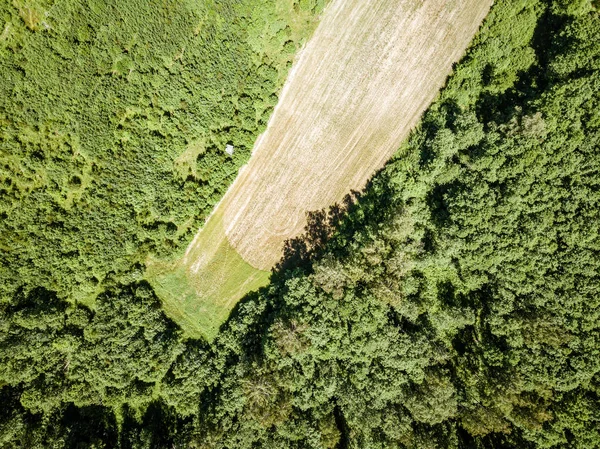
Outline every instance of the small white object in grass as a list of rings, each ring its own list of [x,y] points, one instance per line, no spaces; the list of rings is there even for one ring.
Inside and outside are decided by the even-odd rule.
[[[227,154],[232,155],[233,155],[234,151],[234,146],[230,144],[227,144],[225,151]]]

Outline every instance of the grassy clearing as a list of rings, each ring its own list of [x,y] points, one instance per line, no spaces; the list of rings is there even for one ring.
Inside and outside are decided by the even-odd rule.
[[[189,336],[212,339],[235,304],[244,294],[266,284],[269,277],[269,270],[257,270],[243,260],[230,245],[223,229],[221,214],[216,214],[196,237],[183,258],[175,260],[154,256],[147,259],[147,278],[163,302],[166,313],[182,326]],[[253,53],[251,60],[258,72],[266,69],[278,89],[282,86],[286,78],[296,51],[304,45],[317,26],[320,14],[328,0],[313,0],[299,2],[295,0],[282,0],[268,4],[266,10],[249,7],[243,11],[248,23],[244,30],[246,42]],[[173,171],[177,178],[187,183],[191,180],[209,187],[216,183],[214,166],[202,163],[203,159],[215,152],[221,154],[230,136],[217,143],[203,135],[187,144],[186,148],[173,160]],[[277,100],[274,93],[262,100],[244,97],[235,100],[235,109],[244,112],[243,123],[265,123],[272,112]],[[189,228],[194,225],[194,220],[188,219],[178,224],[173,236],[179,240],[184,239]],[[244,157],[244,149],[233,139],[236,150],[233,160]],[[250,78],[237,84],[252,86],[255,81]],[[210,201],[216,201],[220,198],[215,192]],[[191,189],[187,198],[197,195]],[[259,82],[255,89],[263,89]],[[226,157],[225,165],[232,165]],[[227,129],[230,123],[222,123]]]
[[[226,319],[237,301],[245,294],[267,284],[270,273],[256,269],[243,260],[230,245],[223,231],[221,216],[214,216],[197,237],[195,246],[181,260],[169,263],[152,260],[148,261],[147,278],[163,302],[163,308],[169,317],[178,323],[191,338],[203,337],[210,341],[216,336],[220,326]]]

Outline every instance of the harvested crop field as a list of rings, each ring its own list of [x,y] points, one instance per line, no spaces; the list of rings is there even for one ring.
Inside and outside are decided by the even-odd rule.
[[[347,192],[362,189],[370,176],[390,158],[417,123],[422,113],[435,97],[451,70],[452,64],[460,59],[490,7],[490,0],[429,0],[425,2],[410,0],[333,0],[326,9],[315,33],[294,63],[266,131],[257,141],[250,161],[241,171],[213,215],[220,222],[205,225],[210,232],[200,231],[179,263],[197,294],[196,301],[220,304],[228,311],[248,289],[240,287],[223,296],[211,282],[210,294],[203,279],[222,279],[237,275],[231,271],[217,275],[212,261],[215,242],[227,241],[227,248],[234,248],[242,262],[261,272],[268,271],[281,258],[284,241],[302,233],[308,211],[319,210],[341,201]]]
[[[299,234],[304,229],[306,212],[325,208],[339,201],[352,189],[361,189],[371,175],[389,159],[437,93],[451,70],[452,63],[460,58],[487,12],[491,2],[479,0],[429,0],[425,2],[389,0],[371,1],[335,0],[327,9],[321,23],[290,74],[267,130],[257,144],[250,162],[242,171],[223,202],[225,232],[231,244],[248,263],[259,269],[268,270],[280,259],[283,241]]]

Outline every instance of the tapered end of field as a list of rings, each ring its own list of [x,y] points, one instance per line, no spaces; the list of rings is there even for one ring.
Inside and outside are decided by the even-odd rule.
[[[162,301],[165,313],[179,325],[190,338],[204,338],[210,342],[215,338],[221,325],[226,321],[237,302],[247,294],[268,284],[270,272],[259,270],[246,263],[228,241],[222,227],[220,217],[213,216],[193,243],[191,248],[181,260],[173,262],[162,262],[152,261],[148,263],[147,278],[154,288],[156,293]]]

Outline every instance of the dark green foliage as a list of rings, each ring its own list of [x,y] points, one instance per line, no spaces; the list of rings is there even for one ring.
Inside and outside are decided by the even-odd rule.
[[[44,288],[24,290],[2,305],[0,325],[0,397],[6,405],[0,412],[0,447],[79,447],[314,448],[559,448],[586,449],[600,446],[600,193],[600,65],[600,17],[590,2],[497,0],[477,39],[409,140],[348,209],[346,219],[317,213],[299,257],[302,267],[280,271],[270,286],[240,302],[212,344],[186,340],[162,313],[152,290],[133,273],[126,284],[113,279],[111,288],[97,298],[94,310],[64,302]]]
[[[21,404],[34,413],[49,413],[69,402],[82,406],[101,404],[111,407],[118,412],[125,403],[131,410],[144,410],[153,399],[153,389],[163,378],[182,348],[180,332],[171,321],[167,320],[160,308],[160,303],[146,284],[138,284],[111,291],[98,298],[94,312],[84,307],[68,307],[42,288],[32,292],[26,297],[18,297],[14,304],[5,305],[2,317],[6,327],[0,336],[1,383],[23,387],[19,394]]]

